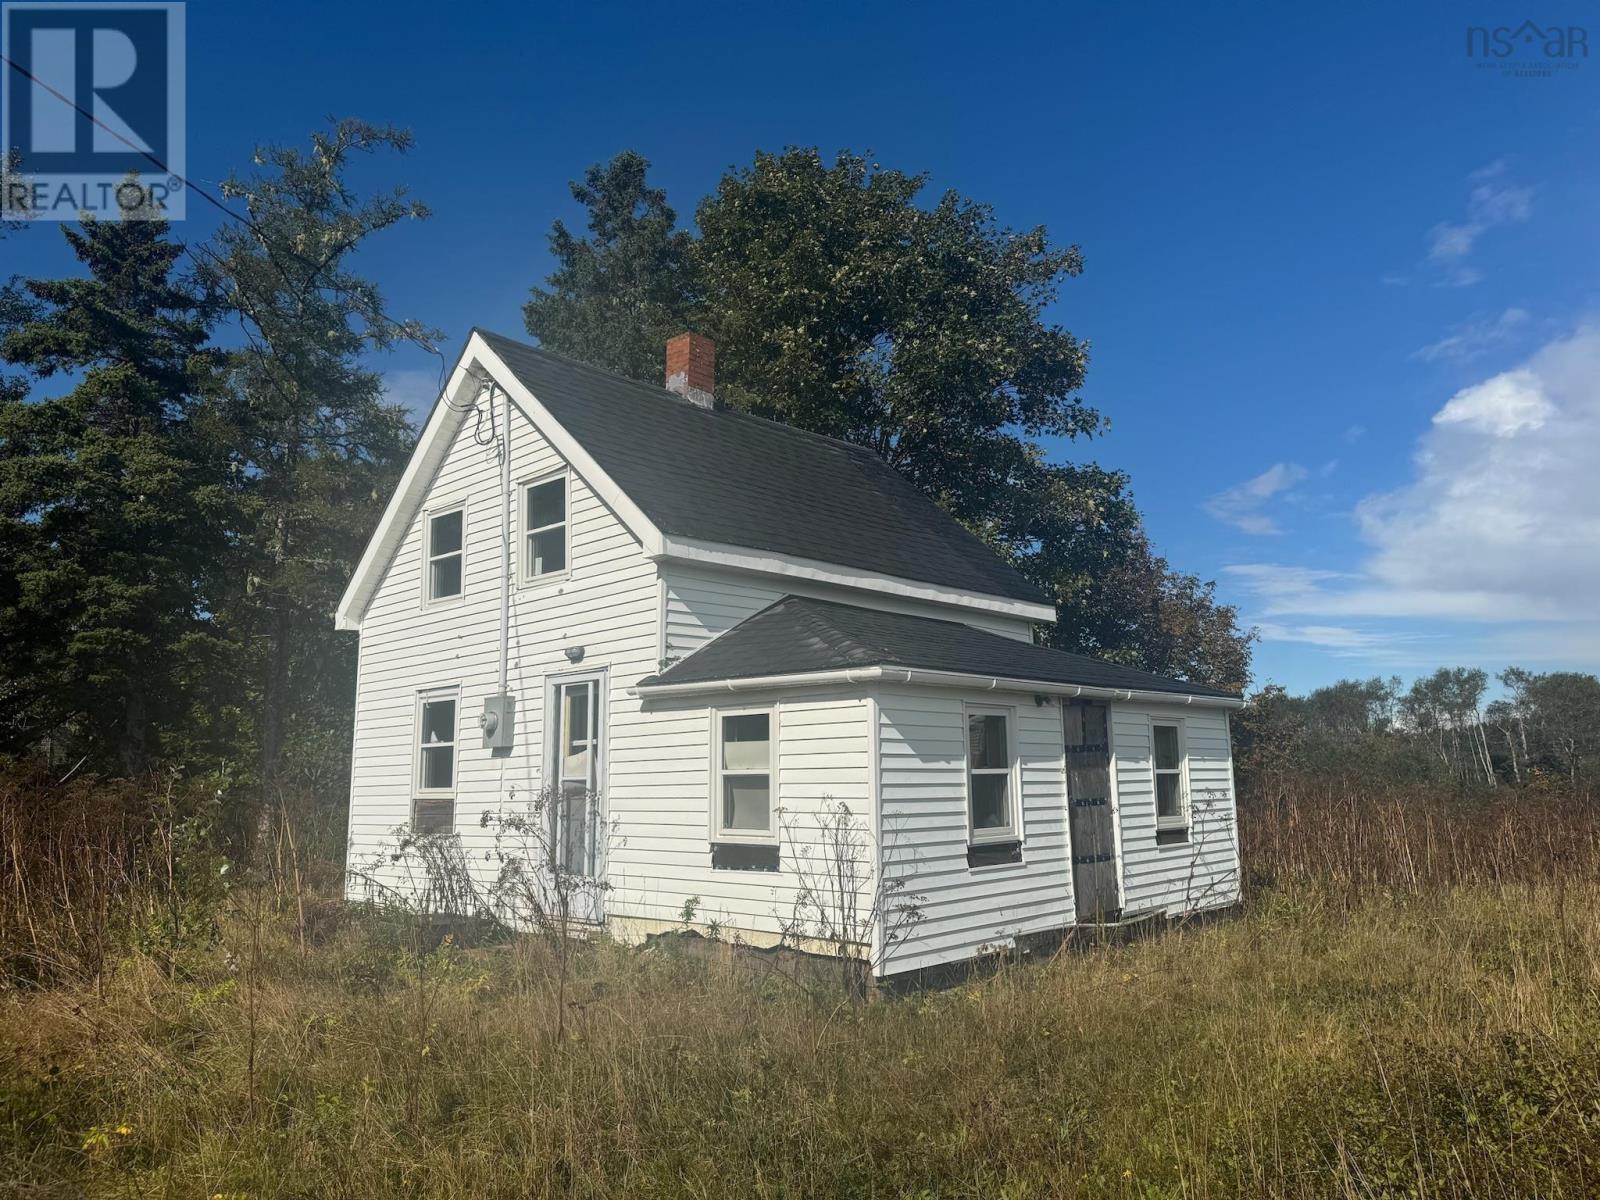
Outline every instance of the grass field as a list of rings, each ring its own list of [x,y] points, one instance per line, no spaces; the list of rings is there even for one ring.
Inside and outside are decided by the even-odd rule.
[[[539,944],[418,951],[414,927],[403,920],[318,908],[308,943],[264,892],[238,889],[222,906],[218,932],[175,953],[127,947],[99,978],[0,994],[0,1194],[24,1197],[464,1197],[583,1196],[1180,1197],[1591,1197],[1600,1194],[1600,883],[1584,860],[1564,857],[1520,878],[1498,878],[1487,850],[1448,878],[1354,879],[1262,846],[1255,852],[1277,876],[1232,920],[1011,966],[957,988],[858,1006],[805,990],[734,957],[596,945],[580,953],[559,1042],[546,952]],[[1425,839],[1393,850],[1395,863],[1428,861]]]

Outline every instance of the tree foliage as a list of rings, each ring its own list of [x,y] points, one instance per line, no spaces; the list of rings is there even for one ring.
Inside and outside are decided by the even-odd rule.
[[[208,348],[209,309],[200,291],[175,270],[182,251],[161,220],[125,219],[63,230],[86,277],[31,281],[9,295],[0,355],[24,372],[14,377],[0,402],[0,629],[6,652],[0,685],[7,700],[6,745],[15,751],[46,740],[101,769],[136,772],[158,754],[188,716],[187,667],[206,637],[229,488],[225,464],[208,429],[205,408],[215,393],[220,355]]]
[[[229,355],[227,421],[236,464],[243,479],[232,586],[216,613],[250,685],[243,697],[243,718],[252,732],[260,787],[270,794],[289,754],[292,768],[314,785],[344,776],[356,647],[332,628],[330,616],[412,446],[412,431],[403,409],[384,400],[381,378],[363,362],[368,351],[388,349],[399,337],[425,338],[427,330],[388,319],[377,287],[354,271],[350,261],[369,237],[428,212],[401,191],[362,198],[345,178],[356,156],[410,148],[408,133],[348,119],[312,136],[310,148],[276,147],[257,151],[258,174],[226,182],[223,196],[243,206],[249,223],[223,225],[203,257],[201,275],[235,319],[243,343]]]
[[[1579,672],[1538,673],[1512,666],[1498,675],[1506,696],[1485,704],[1490,677],[1479,668],[1441,668],[1405,686],[1398,677],[1342,680],[1298,698],[1272,686],[1255,695],[1235,723],[1240,771],[1258,781],[1294,771],[1367,777],[1389,781],[1429,781],[1487,788],[1559,779],[1576,790],[1591,789],[1600,775],[1600,678]]]
[[[1088,346],[1045,316],[1063,283],[1084,269],[1079,248],[1055,246],[1042,227],[1018,232],[999,225],[991,208],[950,192],[925,205],[926,176],[888,169],[847,151],[828,162],[814,149],[790,149],[728,172],[697,208],[697,235],[678,229],[663,192],[648,186],[645,161],[632,151],[590,169],[572,193],[588,212],[589,237],[578,239],[559,221],[550,235],[557,268],[524,309],[528,329],[548,348],[646,380],[659,380],[666,336],[693,327],[718,340],[718,399],[738,408],[869,447],[1046,589],[1059,605],[1051,643],[1202,682],[1242,688],[1248,677],[1249,643],[1232,609],[1216,603],[1211,585],[1174,571],[1150,546],[1121,472],[1050,461],[1043,440],[1092,436],[1106,423],[1082,397]]]

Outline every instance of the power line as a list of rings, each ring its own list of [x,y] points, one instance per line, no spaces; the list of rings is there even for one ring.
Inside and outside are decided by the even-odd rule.
[[[170,167],[155,154],[106,124],[95,115],[14,60],[0,53],[0,60],[33,84],[53,96],[152,164],[162,173],[180,182],[183,188],[196,194],[225,216],[239,223],[256,235],[267,257],[286,285],[295,286],[275,258],[265,231],[248,216],[236,212],[221,200]],[[443,396],[445,374],[448,365],[441,351],[428,339],[417,333],[405,323],[390,317],[379,308],[364,315],[376,318],[399,334],[401,338],[431,354],[440,360],[439,393]],[[320,273],[321,267],[291,248],[285,251],[315,274]],[[330,281],[326,285],[331,290],[348,297],[350,290]],[[445,397],[445,402],[453,408],[463,409]],[[477,407],[474,403],[464,407],[468,409]]]

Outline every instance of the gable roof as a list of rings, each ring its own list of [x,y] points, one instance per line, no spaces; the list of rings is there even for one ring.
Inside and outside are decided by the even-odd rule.
[[[1218,702],[1238,701],[1238,694],[1108,663],[1091,657],[1008,638],[958,622],[896,613],[789,595],[761,610],[672,666],[636,685],[642,693],[691,685],[880,668],[1080,688],[1095,692],[1153,693]]]
[[[1050,603],[1042,592],[870,450],[743,413],[694,405],[661,387],[633,381],[480,329],[478,333],[509,369],[663,534],[836,564],[956,589],[1039,603]]]
[[[477,397],[483,376],[492,377],[508,399],[617,515],[651,559],[690,561],[911,597],[1039,621],[1056,615],[1050,599],[876,456],[862,448],[741,413],[700,407],[660,387],[640,383],[474,328],[419,437],[418,443],[335,612],[336,628],[356,630]]]

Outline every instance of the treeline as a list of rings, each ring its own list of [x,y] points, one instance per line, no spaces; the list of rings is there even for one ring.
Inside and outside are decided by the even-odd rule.
[[[1441,668],[1405,687],[1398,677],[1342,681],[1297,697],[1273,685],[1254,695],[1235,721],[1239,770],[1246,779],[1270,791],[1291,773],[1379,778],[1392,783],[1446,783],[1459,787],[1494,788],[1503,785],[1563,785],[1575,794],[1591,795],[1600,779],[1600,680],[1590,674],[1566,671],[1539,673],[1511,666],[1495,676],[1504,694],[1489,701],[1490,675],[1477,668]]]
[[[61,228],[78,269],[63,277],[14,280],[0,294],[0,732],[0,751],[54,776],[144,778],[173,771],[214,781],[246,832],[264,807],[343,791],[353,679],[354,640],[334,633],[329,616],[413,442],[413,428],[367,365],[371,352],[427,332],[386,315],[379,289],[350,266],[370,237],[427,211],[401,192],[359,196],[345,177],[356,157],[408,149],[407,133],[345,120],[312,137],[310,147],[260,149],[251,173],[228,179],[220,193],[234,214],[205,242],[184,245],[165,222],[138,213]],[[10,237],[50,237],[43,226]]]

